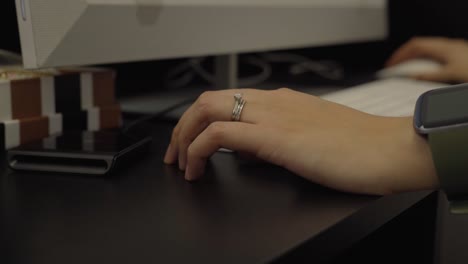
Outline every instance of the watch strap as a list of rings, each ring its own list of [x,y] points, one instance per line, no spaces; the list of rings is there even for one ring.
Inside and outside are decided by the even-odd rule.
[[[431,148],[433,159],[440,184],[441,189],[445,192],[450,203],[451,209],[452,212],[457,213],[468,212],[468,127],[460,127],[447,130],[434,131],[428,134],[428,141]]]

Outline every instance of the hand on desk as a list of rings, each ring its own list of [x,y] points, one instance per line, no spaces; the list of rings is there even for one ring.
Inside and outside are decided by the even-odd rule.
[[[286,89],[271,91],[264,91],[252,89],[228,90],[204,93],[198,99],[184,114],[175,128],[164,161],[168,164],[178,164],[180,169],[185,171],[185,178],[191,182],[203,176],[207,159],[221,147],[252,155],[260,159],[283,167],[313,182],[342,191],[369,194],[385,194],[405,191],[436,188],[437,182],[429,148],[425,140],[414,132],[411,118],[391,118],[374,116],[309,95]],[[231,121],[235,93],[242,93],[246,103],[242,113],[240,123]]]
[[[442,64],[441,69],[435,72],[420,74],[412,77],[416,78],[416,79],[439,82],[468,82],[468,42],[461,39],[453,39],[438,37],[417,37],[419,38],[414,38],[399,48],[390,58],[387,63],[387,66],[392,66],[414,59],[422,58],[434,60]]]

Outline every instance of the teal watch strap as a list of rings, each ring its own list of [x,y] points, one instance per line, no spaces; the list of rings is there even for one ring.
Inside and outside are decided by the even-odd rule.
[[[446,130],[436,131],[428,134],[429,144],[431,148],[433,159],[442,190],[446,193],[447,197],[450,202],[451,210],[454,213],[468,213],[468,127],[460,127]]]

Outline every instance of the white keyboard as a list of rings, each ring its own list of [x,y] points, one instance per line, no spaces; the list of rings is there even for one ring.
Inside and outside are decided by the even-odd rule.
[[[385,116],[412,116],[414,111],[415,104],[419,95],[429,90],[442,87],[449,86],[445,84],[421,81],[404,78],[390,78],[376,81],[334,92],[329,93],[321,96],[320,97],[326,100],[338,103],[365,112],[376,115]]]

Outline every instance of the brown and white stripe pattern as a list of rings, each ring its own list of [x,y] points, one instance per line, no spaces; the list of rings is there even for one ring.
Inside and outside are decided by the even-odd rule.
[[[94,131],[120,127],[122,123],[121,116],[121,111],[118,105],[98,108],[97,107],[87,110],[82,110],[78,112],[60,113],[51,114],[46,116],[18,119],[0,122],[0,149],[8,149],[30,142],[41,139],[47,136],[60,133],[65,130],[81,130]]]
[[[90,70],[82,72],[66,72],[62,74],[53,76],[44,76],[35,78],[14,80],[0,80],[0,121],[12,120],[52,115],[56,113],[75,112],[112,105],[116,105],[115,94],[115,73],[110,70]]]

